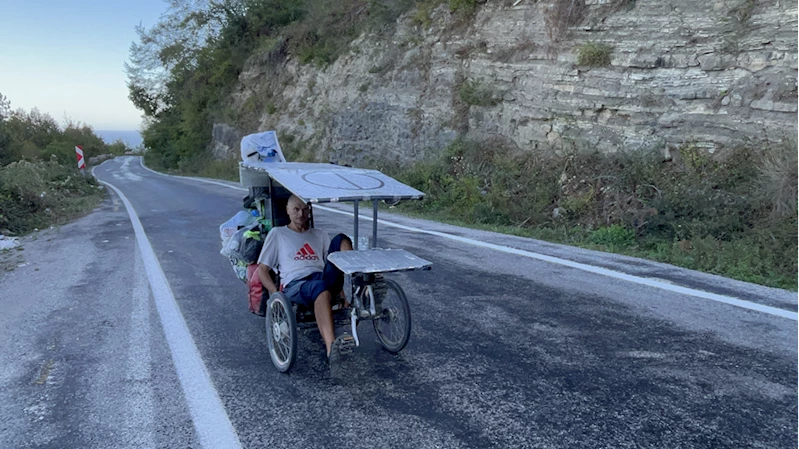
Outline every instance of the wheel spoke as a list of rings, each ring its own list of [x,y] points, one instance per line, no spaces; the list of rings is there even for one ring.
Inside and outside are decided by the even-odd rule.
[[[402,337],[404,329],[404,321],[399,313],[393,309],[392,318],[390,322],[390,326],[392,330],[392,341],[399,341]]]
[[[269,354],[273,364],[278,371],[282,372],[286,372],[291,369],[296,357],[296,347],[297,341],[295,317],[295,311],[285,298],[275,298],[269,301],[267,309],[267,317],[265,324]]]
[[[273,325],[277,325],[278,336],[279,338],[275,341],[275,329],[271,328],[267,331],[272,332],[272,337],[275,354],[281,363],[287,362],[290,355],[290,341],[291,337],[290,332],[282,330],[283,326],[289,327],[286,312],[281,302],[274,302],[271,312],[271,320]]]
[[[390,350],[397,350],[402,349],[407,341],[408,329],[410,325],[406,300],[402,295],[401,291],[395,284],[389,283],[386,287],[381,296],[381,311],[382,317],[374,322],[375,328],[379,338],[385,347]]]
[[[278,344],[280,349],[280,356],[281,362],[285,362],[288,356],[289,351],[288,346],[282,339]]]

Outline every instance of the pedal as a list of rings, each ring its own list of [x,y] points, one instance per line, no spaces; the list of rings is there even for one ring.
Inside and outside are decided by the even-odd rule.
[[[339,350],[339,354],[347,354],[352,352],[356,346],[355,340],[352,336],[348,335],[344,335],[340,337]]]

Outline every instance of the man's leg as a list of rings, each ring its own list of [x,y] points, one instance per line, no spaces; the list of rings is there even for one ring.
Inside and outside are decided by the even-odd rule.
[[[327,289],[321,272],[309,276],[297,282],[293,282],[287,285],[284,292],[290,301],[313,308],[318,328],[326,346],[326,353],[329,355],[332,344],[335,339],[335,332],[333,323],[331,303],[332,296]]]
[[[326,354],[330,354],[331,349],[335,336],[331,304],[332,297],[329,291],[325,290],[319,294],[314,302],[314,310],[315,316],[320,333],[324,341],[326,348]]]
[[[323,273],[323,278],[328,289],[333,295],[338,296],[343,292],[344,276],[342,272],[330,262],[326,261]],[[338,251],[348,251],[353,249],[351,240],[344,234],[338,234],[333,238],[329,247],[328,255]],[[346,304],[346,295],[345,297],[345,302]],[[349,304],[344,305],[348,306]]]
[[[352,250],[353,248],[352,242],[346,234],[340,233],[335,236],[331,241],[328,250],[328,254],[338,251],[343,250]]]

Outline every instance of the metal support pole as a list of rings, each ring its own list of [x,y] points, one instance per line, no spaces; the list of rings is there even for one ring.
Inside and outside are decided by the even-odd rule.
[[[355,250],[359,249],[358,241],[359,221],[359,200],[355,200],[353,203],[354,207],[354,240],[353,245]]]
[[[373,209],[372,232],[372,241],[370,247],[372,249],[377,247],[377,227],[378,223],[377,219],[378,215],[378,200],[373,200]]]

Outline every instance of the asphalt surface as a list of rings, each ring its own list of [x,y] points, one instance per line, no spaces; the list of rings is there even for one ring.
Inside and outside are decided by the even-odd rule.
[[[405,448],[520,447],[565,448],[792,448],[797,446],[797,320],[747,309],[431,235],[380,225],[380,246],[403,248],[434,263],[432,271],[391,275],[406,290],[414,316],[410,343],[398,356],[383,352],[367,322],[358,327],[362,345],[346,358],[347,382],[337,383],[329,379],[321,339],[315,330],[300,334],[298,361],[290,374],[277,373],[268,357],[263,319],[248,313],[245,288],[221,254],[218,226],[238,211],[245,192],[211,183],[154,174],[141,167],[137,157],[111,159],[94,170],[97,177],[116,186],[132,204],[158,260],[223,409],[235,431],[234,447],[399,447]],[[0,278],[0,447],[200,447],[208,431],[198,427],[185,392],[197,385],[177,370],[158,312],[131,222],[119,197],[113,191],[97,211],[72,224],[23,239],[23,251],[0,255],[13,269]],[[758,286],[645,261],[381,213],[381,218],[408,226],[455,235],[609,269],[671,285],[682,285],[796,313],[797,293]],[[351,232],[351,218],[316,207],[315,225],[332,233]]]

